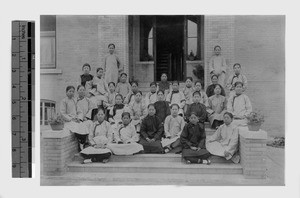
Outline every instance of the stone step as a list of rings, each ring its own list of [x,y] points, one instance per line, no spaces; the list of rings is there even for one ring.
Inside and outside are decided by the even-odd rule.
[[[166,154],[139,154],[127,156],[120,156],[112,155],[110,159],[110,162],[176,162],[180,163],[182,161],[181,156],[181,154],[168,153]],[[216,156],[213,156],[209,159],[211,159],[212,164],[219,163],[232,163],[232,161],[231,160],[227,160],[224,158]],[[83,159],[79,153],[78,153],[74,155],[74,157],[73,161],[83,162]]]
[[[148,174],[150,173],[115,173],[107,172],[109,173],[81,172],[68,172],[62,176],[41,176],[41,185],[44,186],[50,185],[53,186],[75,186],[84,185],[88,186],[95,185],[190,185],[194,186],[211,185],[215,186],[226,185],[264,185],[268,184],[269,180],[255,179],[245,179],[243,175],[237,174],[231,175],[213,174],[209,175],[205,174],[176,174],[154,173]]]
[[[203,164],[185,164],[181,162],[180,163],[176,162],[177,163],[171,162],[118,162],[98,163],[82,164],[77,161],[72,161],[68,166],[68,172],[95,172],[118,173],[162,173],[167,174],[165,173],[172,174],[242,174],[243,172],[242,168],[240,164],[232,164],[234,163],[227,164],[217,163],[209,165]]]

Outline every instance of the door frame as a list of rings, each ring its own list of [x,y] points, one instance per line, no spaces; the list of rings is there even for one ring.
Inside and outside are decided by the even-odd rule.
[[[187,78],[186,77],[187,68],[186,67],[187,46],[187,19],[186,15],[178,15],[184,17],[183,22],[183,43],[182,49],[183,47],[183,57],[182,61],[183,73],[183,79]],[[157,58],[157,31],[156,33],[157,25],[157,16],[154,16],[153,25],[153,50],[154,68],[153,66],[154,72],[154,81],[160,80],[161,79],[157,79]]]

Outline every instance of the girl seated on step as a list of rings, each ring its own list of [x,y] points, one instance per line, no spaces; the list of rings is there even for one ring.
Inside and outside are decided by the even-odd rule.
[[[92,89],[92,83],[94,76],[90,74],[91,68],[90,64],[86,63],[82,66],[82,69],[83,73],[84,74],[80,75],[80,81],[79,81],[81,85],[85,87],[85,89],[89,91],[90,90]]]
[[[161,80],[158,84],[158,90],[162,90],[164,94],[164,96],[167,96],[169,93],[171,89],[170,83],[167,81],[167,75],[166,73],[162,73],[161,78]]]
[[[186,101],[186,103],[184,107],[184,113],[186,113],[188,106],[193,103],[193,96],[192,96],[194,91],[193,82],[193,78],[191,77],[187,77],[185,83],[185,88],[183,89],[183,93],[185,97]]]
[[[208,110],[209,108],[211,112],[208,117],[210,122],[211,126],[212,129],[216,129],[218,127],[223,124],[223,115],[226,111],[227,107],[227,99],[223,96],[221,94],[221,85],[217,84],[215,86],[214,92],[215,94],[213,96],[209,97],[208,102],[209,103]]]
[[[206,136],[205,131],[203,126],[199,125],[199,120],[196,112],[191,112],[189,118],[189,123],[186,124],[182,132],[180,137],[180,141],[183,147],[182,154],[183,159],[185,160],[187,164],[194,163],[205,164],[209,164],[211,163],[209,159],[208,158],[210,157],[210,153],[206,150],[205,142],[206,140]]]
[[[111,142],[112,142],[112,129],[110,123],[105,120],[105,112],[103,108],[99,108],[96,116],[98,120],[94,122],[92,127],[89,133],[88,138],[89,147],[88,147],[84,149],[80,152],[81,154],[85,159],[82,163],[100,162],[104,163],[108,162],[109,159],[111,155],[111,150],[107,148],[107,144]]]
[[[107,108],[111,107],[115,105],[115,98],[117,93],[115,91],[115,83],[113,82],[112,82],[108,83],[108,85],[109,91],[106,93],[104,97],[106,99],[103,101],[103,105],[106,109]]]
[[[179,115],[182,116],[183,116],[183,109],[186,103],[186,99],[183,93],[179,89],[179,82],[177,81],[173,81],[172,86],[172,90],[167,96],[166,101],[170,103],[171,104],[176,104],[178,105],[180,109],[179,110]]]
[[[68,130],[74,133],[78,141],[79,146],[79,150],[82,150],[86,142],[87,135],[89,132],[89,127],[91,126],[91,122],[86,116],[91,108],[90,103],[88,99],[84,97],[85,93],[85,88],[81,85],[79,85],[78,88],[79,97],[75,99],[74,96],[75,88],[72,86],[68,86],[66,89],[66,93],[67,97],[62,100],[60,107],[60,113],[65,121],[65,123],[64,127]]]
[[[108,120],[112,126],[114,131],[122,122],[122,113],[125,112],[130,112],[129,108],[125,105],[123,103],[123,98],[121,94],[117,94],[115,98],[115,105],[109,108],[108,109],[109,113]]]
[[[229,97],[227,107],[227,111],[233,114],[233,124],[239,126],[246,126],[247,124],[247,122],[246,115],[250,114],[252,110],[252,106],[249,97],[243,93],[243,83],[238,81],[238,82],[235,83],[234,87],[235,92]]]
[[[140,125],[143,118],[147,116],[147,108],[144,101],[142,99],[142,93],[143,92],[139,91],[135,94],[134,98],[134,102],[129,105],[129,108],[132,119],[131,123],[136,127],[137,132],[140,132]]]
[[[171,115],[167,116],[164,123],[164,131],[165,137],[162,141],[162,145],[164,149],[165,153],[166,153],[172,150],[172,151],[176,153],[180,153],[182,149],[182,147],[180,143],[180,136],[185,125],[185,121],[184,121],[183,117],[182,117],[178,115],[179,107],[177,104],[172,104],[171,107]]]
[[[161,144],[161,140],[163,133],[163,126],[161,120],[155,114],[155,109],[154,104],[149,104],[148,107],[148,114],[142,121],[140,133],[140,139],[139,143],[143,146],[145,154],[146,153],[163,153],[163,149]]]
[[[201,100],[201,96],[200,92],[196,91],[193,94],[193,100],[194,102],[188,107],[187,112],[185,117],[187,122],[189,121],[189,117],[190,117],[192,112],[195,112],[197,117],[200,124],[201,125],[204,127],[204,122],[205,122],[207,118],[207,114],[205,105],[200,102]]]
[[[200,92],[200,103],[204,104],[207,108],[208,104],[208,98],[205,92],[202,88],[202,85],[200,81],[196,81],[195,84],[194,88],[194,92],[196,91]]]
[[[238,148],[238,128],[234,125],[232,123],[233,119],[233,115],[229,112],[225,112],[223,118],[224,116],[224,124],[220,126],[214,134],[208,138],[206,146],[207,146],[207,150],[213,155],[224,157],[225,157],[227,161],[231,159],[234,163],[238,163],[239,161],[239,155],[237,154]]]
[[[135,94],[139,91],[138,84],[138,82],[134,81],[132,81],[131,84],[131,91],[129,92],[124,100],[124,104],[128,104],[129,105],[134,102],[134,98]]]
[[[143,147],[142,145],[137,143],[139,140],[139,136],[136,131],[135,127],[131,122],[131,117],[129,112],[123,112],[122,115],[122,123],[114,132],[115,143],[111,143],[106,146],[112,151],[114,155],[130,155],[141,152],[143,151]]]
[[[103,104],[105,100],[105,97],[103,95],[97,94],[96,90],[94,89],[90,90],[87,94],[87,98],[90,100],[91,104],[91,107],[92,109],[90,117],[93,122],[92,117],[94,118],[98,111],[99,106],[100,107],[104,107]]]
[[[157,95],[156,90],[157,92],[157,87],[156,82],[151,82],[150,85],[150,92],[146,93],[145,98],[145,103],[148,107],[149,104],[154,104],[157,100]]]
[[[161,90],[160,89],[157,93],[157,97],[158,101],[154,103],[155,110],[156,112],[156,116],[158,116],[162,123],[166,120],[165,119],[169,114],[170,116],[170,107],[168,102],[166,101],[165,100],[164,92]]]

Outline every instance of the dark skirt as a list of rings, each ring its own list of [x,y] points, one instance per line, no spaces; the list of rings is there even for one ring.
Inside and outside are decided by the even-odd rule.
[[[195,151],[191,149],[183,149],[182,152],[182,157],[185,158],[191,158],[206,159],[210,156],[210,154],[206,149],[202,149],[198,151]]]
[[[144,153],[163,153],[163,149],[162,146],[161,141],[157,140],[153,142],[149,142],[146,140],[142,138],[141,138],[139,142],[139,144],[143,145],[144,151]]]
[[[171,152],[174,153],[181,153],[182,151],[182,146],[180,142],[180,138],[178,139],[170,145],[171,149]]]
[[[81,156],[86,159],[91,159],[92,162],[103,162],[103,160],[108,159],[110,158],[111,154],[111,153],[95,154],[85,154],[81,153]]]

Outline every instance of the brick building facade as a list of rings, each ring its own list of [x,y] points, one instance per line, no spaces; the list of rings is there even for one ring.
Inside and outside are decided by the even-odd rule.
[[[178,44],[179,58],[174,57],[175,51],[166,53],[170,54],[169,61],[173,68],[166,68],[174,80],[183,80],[187,75],[197,79],[193,72],[198,65],[202,65],[203,75],[202,81],[206,86],[210,84],[208,69],[208,61],[212,54],[214,45],[220,45],[228,66],[227,76],[233,72],[232,65],[236,62],[241,63],[243,73],[247,76],[249,83],[246,93],[250,98],[254,109],[261,109],[266,118],[263,127],[272,136],[284,136],[285,124],[285,68],[285,18],[281,16],[219,16],[215,15],[195,16],[160,17],[146,16],[60,16],[54,17],[54,28],[49,30],[46,28],[50,22],[41,20],[41,101],[51,101],[58,108],[60,100],[65,96],[65,86],[70,85],[78,85],[82,65],[87,62],[92,66],[91,74],[95,75],[97,67],[102,67],[104,56],[108,53],[107,44],[116,43],[116,52],[130,78],[139,81],[142,90],[145,91],[151,81],[158,80],[160,70],[159,61],[159,56],[165,49],[160,45],[166,38],[168,42]],[[195,60],[189,60],[188,56],[191,49],[195,50]],[[197,35],[190,35],[190,25],[196,27]],[[41,104],[42,114],[42,119],[46,119],[45,104]],[[143,52],[146,48],[150,54],[148,59],[143,59]],[[197,45],[190,48],[190,41],[196,41]],[[142,32],[147,30],[148,37],[144,38]],[[162,35],[161,31],[166,32],[170,29],[169,35]],[[150,45],[143,48],[144,42]],[[151,24],[145,27],[146,22]],[[52,59],[48,58],[50,52]],[[47,60],[50,64],[46,64]]]

